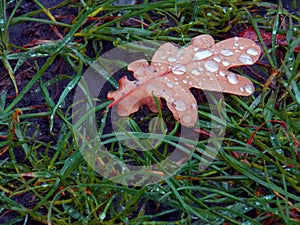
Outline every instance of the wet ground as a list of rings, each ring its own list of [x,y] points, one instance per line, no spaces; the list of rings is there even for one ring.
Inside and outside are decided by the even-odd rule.
[[[17,24],[9,29],[9,36],[12,43],[18,46],[23,46],[35,40],[45,39],[54,40],[59,39],[56,33],[46,24],[31,22]],[[47,111],[47,107],[39,92],[35,91],[40,87],[34,86],[30,92],[16,106],[21,108],[27,106],[36,107],[36,111],[39,112]],[[28,60],[15,74],[17,84],[20,90],[29,82],[36,72],[36,66],[33,60]],[[44,82],[49,80],[62,73],[71,75],[74,73],[63,60],[57,59],[45,73],[42,78]],[[58,135],[55,129],[50,135],[49,128],[48,118],[34,120],[34,122],[40,126],[40,133],[35,137],[46,143],[51,141],[55,142]],[[7,89],[8,101],[10,103],[15,96],[15,91],[5,70],[2,64],[0,66],[0,94]],[[66,6],[52,12],[54,15],[64,15],[63,22],[71,23],[72,19],[77,13],[76,9]],[[38,8],[34,2],[30,0],[24,0],[21,6],[16,13],[17,16],[27,13]],[[32,208],[33,206],[32,195],[28,194],[29,195],[13,196],[14,200],[28,208]],[[50,88],[49,91],[54,101],[57,101],[63,89],[65,88],[66,82],[61,82],[60,85],[55,85]],[[300,10],[300,1],[288,0],[290,1],[283,1],[283,5],[289,10],[295,10],[292,5],[292,2]],[[57,0],[41,0],[40,2],[46,7],[51,7],[63,1]],[[0,225],[14,218],[14,213],[9,213],[0,216]],[[21,151],[15,151],[18,152],[16,160],[23,161],[25,156]],[[9,5],[7,10],[8,16],[11,12],[15,3]],[[41,59],[36,60],[41,67],[46,60],[41,58]],[[8,157],[8,153],[7,153],[0,157],[1,160]],[[59,32],[64,35],[67,31],[61,28]],[[60,121],[56,120],[55,128],[60,126]],[[69,102],[65,102],[66,105],[71,104],[72,100],[70,97]],[[41,14],[40,18],[46,18],[45,14]],[[40,224],[36,222],[30,222],[26,224]],[[277,0],[269,2],[277,3]]]

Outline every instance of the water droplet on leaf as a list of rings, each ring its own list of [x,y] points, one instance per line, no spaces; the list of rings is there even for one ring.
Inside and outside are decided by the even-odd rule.
[[[254,48],[250,47],[252,48],[247,49],[246,53],[247,51],[247,54],[251,55],[256,56],[258,55],[258,51]]]
[[[192,69],[191,72],[193,75],[198,76],[200,75],[200,72],[196,69]]]
[[[240,58],[238,58],[241,63],[248,65],[250,65],[254,63],[252,58],[248,55],[247,54],[243,54],[238,57]]]
[[[212,52],[208,50],[204,50],[200,51],[197,51],[194,55],[193,61],[194,60],[200,60],[210,57],[212,54]]]
[[[184,65],[180,64],[177,65],[173,67],[172,68],[172,72],[177,75],[181,75],[185,73],[186,71],[186,67]]]
[[[189,115],[184,115],[182,119],[184,123],[190,123],[192,121],[192,117]]]
[[[169,61],[167,62],[173,63],[171,62],[176,62],[177,60],[177,59],[173,57],[169,57],[167,60]]]
[[[231,50],[227,49],[223,49],[223,51],[222,49],[220,53],[223,55],[229,57],[227,56],[232,56],[234,54]]]
[[[254,89],[253,85],[249,84],[247,85],[245,85],[244,88],[247,93],[252,94],[254,90]]]
[[[186,105],[184,101],[182,100],[177,100],[173,102],[173,104],[177,110],[182,111],[184,111],[186,109]]]
[[[166,84],[169,88],[173,88],[174,86],[175,85],[171,82],[167,82]]]
[[[219,67],[218,63],[212,60],[209,60],[205,62],[204,66],[207,71],[212,72],[216,72],[219,68]]]
[[[238,77],[233,73],[229,73],[231,74],[227,75],[227,79],[229,83],[233,84],[237,84],[239,81],[238,82]]]

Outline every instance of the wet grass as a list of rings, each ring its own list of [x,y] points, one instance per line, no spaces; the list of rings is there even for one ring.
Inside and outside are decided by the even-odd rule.
[[[65,1],[48,9],[41,1],[35,0],[36,9],[22,14],[17,13],[24,1],[2,1],[0,5],[0,56],[4,73],[1,78],[10,82],[6,89],[2,89],[0,95],[0,203],[0,224],[33,224],[33,220],[42,224],[298,224],[300,220],[299,174],[300,108],[299,39],[299,12],[289,12],[280,4],[273,4],[262,1],[213,1],[162,1],[133,5],[116,5],[109,1]],[[252,97],[226,95],[224,101],[226,108],[218,108],[220,117],[211,114],[208,104],[203,101],[199,106],[201,133],[205,136],[196,142],[196,148],[191,157],[175,174],[164,180],[148,186],[127,186],[105,179],[88,165],[79,149],[81,143],[76,137],[76,127],[72,122],[71,113],[77,103],[71,101],[76,87],[89,64],[109,48],[136,41],[151,40],[170,41],[183,45],[189,43],[192,37],[205,33],[210,34],[218,40],[241,34],[244,29],[252,27],[264,52],[258,63],[250,68],[236,69],[239,73],[248,77],[255,83],[256,90]],[[110,118],[107,112],[108,100],[98,98],[96,110],[100,114],[97,131],[110,152],[126,162],[138,165],[152,164],[165,155],[178,143],[178,124],[162,110],[159,114],[167,122],[168,132],[163,142],[157,142],[153,152],[140,154],[121,143],[121,139],[128,141],[128,137],[134,137],[135,143],[152,144],[139,140],[144,138],[145,123],[156,115],[150,114],[133,116],[129,122],[132,132],[121,130],[119,136],[106,126]],[[20,45],[11,41],[10,29],[28,21],[49,26],[56,35],[56,39]],[[204,151],[214,155],[214,148],[207,146],[207,136],[212,132],[211,117],[215,124],[226,128],[222,143],[215,158],[204,171],[199,168]],[[77,12],[68,23],[52,12],[68,6]],[[48,77],[44,77],[59,62],[72,69]],[[32,65],[33,76],[27,81],[20,84],[19,73],[27,69],[28,65]],[[195,144],[195,140],[182,140],[182,150],[189,151],[190,144]],[[41,96],[39,105],[24,100]],[[265,42],[261,30],[274,34]],[[52,91],[57,85],[62,87],[55,96]],[[111,80],[111,89],[116,88],[116,80]],[[275,34],[280,34],[281,43],[276,40]],[[162,134],[153,137],[159,140]],[[212,99],[219,104],[218,99]]]

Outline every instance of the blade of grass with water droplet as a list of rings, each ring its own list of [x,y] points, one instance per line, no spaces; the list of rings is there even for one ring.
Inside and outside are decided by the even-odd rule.
[[[52,132],[54,119],[54,116],[59,108],[61,107],[61,105],[65,100],[65,99],[71,90],[72,91],[75,86],[76,86],[79,81],[81,77],[81,74],[77,74],[68,84],[60,96],[58,101],[55,106],[52,110],[52,112],[50,116],[50,132]]]

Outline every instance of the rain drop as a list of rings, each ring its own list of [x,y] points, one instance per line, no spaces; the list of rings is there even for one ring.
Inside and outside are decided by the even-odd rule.
[[[207,71],[212,72],[216,72],[219,68],[218,62],[217,64],[216,62],[212,60],[209,60],[205,62],[204,66]]]
[[[173,57],[169,57],[167,60],[169,61],[167,62],[173,63],[171,62],[176,62],[177,60],[177,59]]]
[[[252,94],[254,90],[254,89],[253,85],[249,84],[247,85],[245,85],[244,88],[247,93]]]
[[[171,82],[167,82],[166,84],[169,88],[173,88],[174,86],[175,85]]]
[[[183,65],[179,64],[173,67],[172,68],[172,72],[177,75],[181,75],[185,73],[186,71],[186,67]]]
[[[189,115],[184,115],[182,119],[184,121],[182,122],[189,123],[192,121],[192,117]]]
[[[238,58],[241,63],[248,65],[250,65],[254,63],[251,57],[247,54],[243,54],[238,57],[240,58]]]
[[[199,76],[200,74],[199,70],[195,69],[192,69],[191,73],[196,76]]]
[[[238,37],[234,37],[234,42],[235,40],[234,46],[238,47],[236,46],[240,45],[238,43],[239,38]]]
[[[250,47],[252,48],[247,49],[246,53],[247,51],[247,54],[254,56],[257,56],[258,55],[258,51],[254,48]]]
[[[191,106],[192,110],[193,109],[197,108],[197,104],[195,103],[194,102]]]
[[[186,109],[186,105],[184,101],[182,100],[177,100],[173,102],[173,105],[175,105],[175,108],[180,111],[184,111]]]
[[[221,57],[220,56],[216,56],[212,59],[218,63],[221,62]]]
[[[188,82],[185,78],[183,81],[184,84],[187,84]]]
[[[224,61],[223,59],[222,64],[227,67],[228,66],[230,65],[229,61],[225,60]]]
[[[220,71],[219,74],[220,76],[224,77],[226,75],[224,71]]]
[[[229,83],[233,84],[237,84],[239,81],[238,82],[238,77],[233,73],[229,73],[231,74],[227,75],[227,79]]]
[[[225,56],[232,56],[234,53],[228,49],[223,49],[223,51],[222,49],[220,53]]]
[[[201,51],[197,51],[194,55],[193,60],[200,60],[210,57],[212,54],[212,52],[208,50],[203,50]]]

